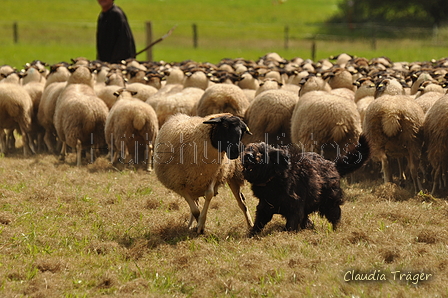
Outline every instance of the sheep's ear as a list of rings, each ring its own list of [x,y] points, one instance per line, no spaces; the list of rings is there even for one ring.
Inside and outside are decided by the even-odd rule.
[[[215,124],[222,123],[222,117],[216,117],[218,118],[214,118],[204,121],[203,124]]]
[[[121,93],[122,92],[117,91],[112,94],[116,97],[119,97]]]
[[[133,96],[137,95],[139,93],[136,91],[130,91],[130,94]]]
[[[249,129],[249,128],[246,124],[245,129],[245,133],[247,133],[249,135],[253,135]]]

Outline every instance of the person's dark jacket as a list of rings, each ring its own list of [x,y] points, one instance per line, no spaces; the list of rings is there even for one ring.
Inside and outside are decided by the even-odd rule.
[[[125,13],[117,6],[113,4],[113,7],[106,12],[101,12],[98,19],[96,41],[97,39],[97,59],[105,62],[116,63],[129,58],[135,58],[136,52],[134,39]]]

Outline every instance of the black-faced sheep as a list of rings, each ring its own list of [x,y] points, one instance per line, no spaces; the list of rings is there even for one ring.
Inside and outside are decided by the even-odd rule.
[[[305,152],[298,145],[286,146],[275,148],[263,142],[247,144],[243,156],[243,174],[246,180],[251,183],[254,194],[259,200],[254,224],[249,236],[257,235],[272,218],[274,214],[282,214],[286,219],[285,231],[295,231],[309,227],[313,225],[308,216],[314,212],[318,212],[320,216],[325,216],[335,230],[342,214],[340,206],[343,202],[343,192],[340,186],[340,177],[350,173],[361,167],[369,157],[369,147],[365,138],[361,136],[359,140],[359,145],[351,150],[344,156],[336,162],[330,161],[315,153]]]
[[[211,199],[216,195],[219,186],[227,182],[245,216],[248,225],[252,227],[252,220],[240,189],[244,182],[241,165],[239,158],[241,150],[241,139],[243,134],[249,132],[248,128],[244,122],[239,118],[230,114],[224,114],[210,115],[206,117],[192,117],[182,114],[178,114],[171,117],[160,129],[155,144],[154,167],[156,175],[162,184],[185,198],[190,207],[191,212],[190,221],[188,227],[190,228],[195,218],[198,223],[196,232],[203,233],[204,231],[206,218]],[[202,196],[206,198],[201,212],[199,209],[198,198]]]
[[[154,143],[159,129],[156,113],[152,107],[138,99],[134,98],[130,92],[125,89],[121,89],[116,92],[117,101],[108,114],[105,125],[105,136],[111,155],[112,164],[116,164],[119,154],[122,159],[122,163],[131,163],[137,165],[146,164],[146,170],[151,170]],[[131,156],[131,160],[126,159],[128,155]]]

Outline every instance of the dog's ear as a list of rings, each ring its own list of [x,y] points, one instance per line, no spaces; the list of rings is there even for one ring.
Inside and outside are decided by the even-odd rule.
[[[268,154],[269,156],[269,163],[270,163],[281,166],[279,168],[280,170],[284,170],[288,168],[289,167],[290,159],[289,157],[284,150],[280,149],[271,149]]]

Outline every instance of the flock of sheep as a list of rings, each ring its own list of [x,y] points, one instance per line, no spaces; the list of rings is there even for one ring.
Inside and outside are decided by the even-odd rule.
[[[189,135],[187,122],[196,121],[200,116],[202,123],[230,114],[242,119],[252,134],[240,134],[242,144],[261,141],[274,145],[298,144],[305,151],[314,151],[333,161],[355,146],[360,135],[365,134],[371,147],[372,161],[369,168],[375,176],[382,172],[384,182],[393,182],[393,175],[401,181],[409,181],[417,193],[429,184],[433,194],[447,186],[448,157],[448,98],[444,88],[448,70],[448,58],[424,62],[393,62],[385,57],[371,59],[359,58],[344,54],[315,62],[298,58],[287,60],[274,53],[269,53],[255,61],[240,59],[223,59],[217,64],[184,61],[179,63],[126,61],[120,64],[110,64],[78,58],[69,63],[63,62],[49,66],[40,61],[33,61],[20,72],[8,65],[0,66],[0,127],[1,153],[6,154],[15,148],[15,131],[22,136],[24,154],[45,153],[59,154],[63,160],[69,148],[77,153],[77,165],[81,165],[86,151],[93,159],[99,154],[107,154],[114,165],[120,162],[144,167],[149,170],[161,163],[157,158],[159,144],[170,142],[182,142],[182,137]],[[233,160],[224,162],[220,154],[217,163],[232,165],[231,174],[218,169],[223,176],[206,189],[208,196],[214,196],[220,183],[238,180],[239,163]],[[173,129],[183,133],[176,135],[177,140],[157,139],[160,132],[174,119],[186,116],[185,123]],[[239,182],[235,182],[232,188],[250,226],[252,220],[245,209],[244,198],[239,191]],[[194,152],[207,155],[201,148],[203,140],[196,139],[198,143],[185,145],[177,152],[170,148],[172,154],[187,153],[187,147],[197,147]],[[189,202],[194,217],[198,220],[197,197],[192,197]],[[214,142],[215,129],[209,129],[207,133],[212,135],[208,141]],[[185,190],[175,190],[185,197]]]

